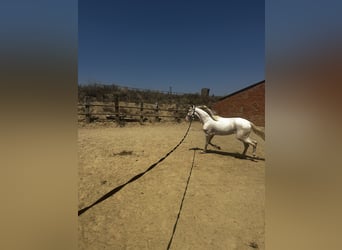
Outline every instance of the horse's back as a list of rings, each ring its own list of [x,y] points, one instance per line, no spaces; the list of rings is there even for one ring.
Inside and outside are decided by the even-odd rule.
[[[234,119],[234,122],[237,127],[251,128],[251,122],[244,118],[239,117],[233,118],[231,119]]]
[[[209,124],[205,124],[204,128],[210,130],[213,134],[220,135],[228,135],[233,134],[236,132],[236,128],[235,121],[233,118],[229,118],[219,117],[221,118],[214,122]]]
[[[252,129],[252,127],[251,122],[246,119],[238,117],[233,117],[231,118],[224,118],[220,119],[224,122],[226,129],[224,130],[231,130],[229,131],[235,130],[233,131],[243,130],[248,131]]]

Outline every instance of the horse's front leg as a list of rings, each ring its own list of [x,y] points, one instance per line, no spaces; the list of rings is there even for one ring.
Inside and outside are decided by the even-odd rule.
[[[212,143],[211,142],[211,141],[214,136],[213,134],[211,137],[212,138],[210,138],[208,143],[212,146],[219,150],[221,150],[220,146],[216,145]]]
[[[207,151],[208,143],[209,145],[211,138],[212,140],[213,135],[211,135],[207,133],[205,135],[205,144],[203,152],[204,153],[208,152]]]

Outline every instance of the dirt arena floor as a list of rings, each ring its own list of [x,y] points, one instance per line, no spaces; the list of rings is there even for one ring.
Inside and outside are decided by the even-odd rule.
[[[93,207],[78,217],[79,221],[79,249],[166,249],[172,237],[171,249],[217,250],[222,249],[264,249],[265,225],[265,162],[264,141],[256,135],[251,136],[258,141],[257,155],[258,161],[238,158],[243,149],[243,144],[232,136],[215,136],[212,142],[222,147],[220,151],[209,146],[210,152],[203,154],[194,148],[204,148],[204,135],[199,122],[193,122],[188,135],[184,141],[171,155],[142,177],[126,186],[114,195]],[[175,147],[183,137],[189,125],[186,121],[181,123],[159,123],[143,125],[135,124],[128,124],[124,127],[94,125],[80,126],[78,132],[79,158],[79,209],[86,207],[114,188],[124,183],[137,174],[141,173]],[[193,160],[195,154],[194,165],[176,229],[173,235],[173,230],[180,208]],[[248,155],[252,152],[251,146]]]

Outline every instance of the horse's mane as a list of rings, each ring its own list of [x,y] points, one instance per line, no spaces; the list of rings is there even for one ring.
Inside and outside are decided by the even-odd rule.
[[[209,108],[205,105],[200,105],[202,106],[196,106],[207,113],[212,119],[216,121],[220,118],[221,118],[221,117],[217,115]]]

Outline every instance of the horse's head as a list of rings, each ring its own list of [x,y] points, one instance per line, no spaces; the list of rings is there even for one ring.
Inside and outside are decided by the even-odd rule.
[[[195,117],[195,105],[192,105],[188,110],[188,112],[185,118],[187,122],[188,121],[193,120]]]

